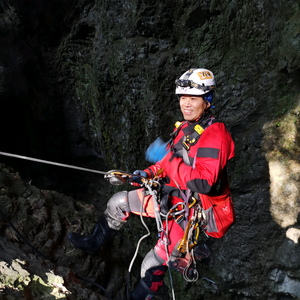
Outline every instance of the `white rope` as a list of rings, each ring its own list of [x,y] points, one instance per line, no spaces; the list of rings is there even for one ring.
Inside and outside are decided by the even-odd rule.
[[[175,207],[172,207],[168,212],[166,216],[166,238],[167,242],[165,243],[162,241],[165,245],[165,249],[167,257],[167,264],[169,263],[170,259],[168,249],[168,241],[167,237],[168,233],[168,218],[170,214],[170,211]],[[170,283],[171,287],[172,295],[173,300],[175,300],[175,294],[173,284],[172,276],[170,268],[168,266],[168,270],[170,278]]]
[[[58,166],[62,167],[75,169],[83,171],[91,172],[105,175],[109,173],[108,172],[100,171],[92,169],[86,168],[65,164],[55,162],[46,160],[38,159],[30,157],[13,154],[5,152],[0,152],[0,155],[2,155],[15,158],[37,162],[42,163]]]
[[[136,250],[130,264],[128,271],[131,272],[131,269],[138,253],[138,252],[140,245],[141,241],[146,238],[151,234],[149,229],[145,223],[143,219],[142,213],[145,196],[143,192],[143,197],[140,208],[140,219],[143,225],[146,229],[147,230],[147,234],[144,235],[140,238],[136,247]]]

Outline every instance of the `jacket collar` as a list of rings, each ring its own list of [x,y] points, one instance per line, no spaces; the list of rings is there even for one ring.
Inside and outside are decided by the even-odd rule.
[[[192,123],[188,122],[187,121],[187,126],[184,128],[182,130],[185,135],[190,134],[194,131],[194,127],[198,124],[203,128],[205,129],[210,125],[209,123],[211,122],[212,114],[209,112],[204,112],[196,121]]]

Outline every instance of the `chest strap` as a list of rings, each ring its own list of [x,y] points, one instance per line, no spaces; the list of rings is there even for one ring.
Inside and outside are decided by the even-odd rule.
[[[171,138],[170,139],[168,145],[169,145],[169,149],[172,150],[173,150],[174,141],[177,136],[183,125],[187,123],[187,121],[183,122],[181,122],[177,121],[175,124],[176,130],[173,131],[170,135]]]
[[[182,147],[182,149],[178,150],[175,152],[173,148],[174,142],[175,139],[182,128],[183,125],[187,123],[186,121],[181,123],[180,122],[176,122],[175,126],[177,127],[175,131],[171,134],[171,140],[169,141],[170,149],[174,151],[173,152],[176,157],[181,157],[186,165],[187,165],[191,166],[192,164],[189,155],[188,155],[190,150],[192,146],[196,145],[202,134],[210,125],[216,122],[216,121],[211,115],[210,113],[199,120],[192,130],[192,132],[183,136]],[[186,128],[182,129],[185,130]]]
[[[197,143],[202,133],[204,132],[205,128],[201,127],[198,123],[194,128],[194,131],[190,134],[186,136],[185,137],[185,141],[183,141],[183,148],[187,151],[189,151],[191,147]]]

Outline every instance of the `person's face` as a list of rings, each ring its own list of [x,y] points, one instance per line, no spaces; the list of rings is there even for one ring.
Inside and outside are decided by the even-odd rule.
[[[196,119],[202,115],[206,108],[210,107],[210,103],[203,100],[204,99],[200,96],[188,95],[182,95],[180,98],[180,105],[181,111],[185,120],[191,122],[195,121]]]

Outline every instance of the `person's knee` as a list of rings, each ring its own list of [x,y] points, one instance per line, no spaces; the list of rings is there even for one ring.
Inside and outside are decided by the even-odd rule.
[[[141,279],[147,286],[151,291],[156,292],[163,284],[163,280],[166,270],[167,272],[167,267],[168,266],[164,265],[164,261],[159,258],[155,252],[156,251],[152,249],[145,257],[142,263],[141,272]]]
[[[117,226],[118,227],[120,223],[126,222],[127,217],[129,216],[130,208],[128,202],[128,193],[127,191],[123,191],[115,194],[110,198],[107,204],[107,207],[105,211],[105,214],[107,217],[109,224],[115,227]],[[115,225],[113,224],[116,223]],[[117,229],[119,228],[114,228]]]
[[[145,277],[145,274],[147,270],[155,267],[161,266],[165,263],[164,262],[157,254],[154,249],[151,249],[146,255],[143,260],[141,268],[141,278]]]

